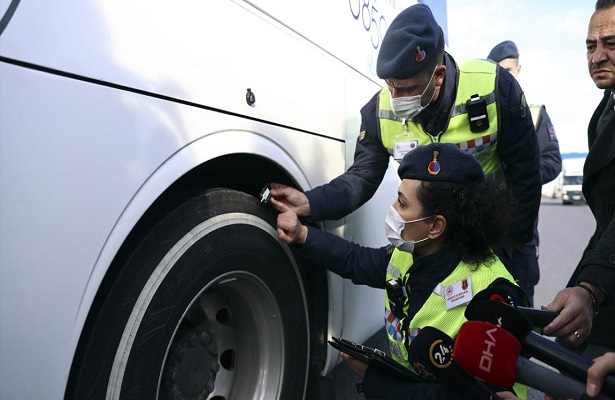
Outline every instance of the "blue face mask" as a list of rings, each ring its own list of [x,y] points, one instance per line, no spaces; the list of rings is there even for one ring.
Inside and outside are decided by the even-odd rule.
[[[433,217],[431,216],[409,221],[405,221],[397,211],[393,205],[389,209],[385,218],[385,231],[389,240],[398,250],[410,253],[414,252],[415,243],[419,243],[428,240],[429,237],[416,241],[412,240],[406,241],[402,240],[401,234],[404,229],[406,224],[425,220]]]

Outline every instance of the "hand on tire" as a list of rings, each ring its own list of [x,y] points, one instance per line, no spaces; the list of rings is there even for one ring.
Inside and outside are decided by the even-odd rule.
[[[270,201],[274,208],[280,212],[277,219],[277,230],[279,239],[288,244],[296,243],[300,244],[304,244],[307,238],[308,233],[308,229],[306,226],[302,225],[296,213],[285,204],[277,200],[272,195]]]
[[[301,217],[308,217],[311,213],[309,202],[306,195],[302,192],[292,187],[277,183],[270,183],[271,193],[271,198],[276,200],[279,204],[281,203],[285,205],[291,210]],[[278,213],[283,211],[272,202]]]

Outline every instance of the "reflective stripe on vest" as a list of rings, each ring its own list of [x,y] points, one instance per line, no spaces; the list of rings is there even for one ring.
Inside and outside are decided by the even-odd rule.
[[[495,279],[502,277],[514,283],[512,275],[506,269],[499,259],[488,266],[482,265],[477,268],[461,261],[451,274],[436,286],[425,303],[409,323],[409,328],[407,332],[403,332],[402,323],[391,311],[389,307],[388,295],[385,290],[385,324],[390,346],[391,355],[395,361],[409,368],[408,355],[404,342],[407,335],[410,342],[415,338],[423,327],[430,326],[437,328],[451,337],[455,338],[461,326],[466,320],[464,313],[467,305],[461,305],[446,311],[446,301],[443,295],[443,288],[471,276],[473,295],[487,288]],[[412,254],[395,249],[393,253],[387,269],[386,280],[404,277],[412,272],[413,256]],[[522,399],[527,399],[527,387],[516,383],[514,387],[516,394]],[[403,312],[407,315],[409,306],[405,304]]]
[[[465,305],[459,306],[443,312],[446,308],[445,300],[441,294],[432,293],[426,302],[409,324],[409,328],[420,328],[424,326],[433,326],[441,330],[450,336],[455,337],[462,323],[466,320],[464,316]],[[503,277],[514,283],[514,279],[498,259],[489,266],[482,266],[476,268],[462,261],[449,276],[442,281],[439,285],[448,286],[472,275],[472,288],[474,294],[486,288],[498,277]],[[401,322],[390,311],[388,297],[385,291],[385,319],[387,327],[387,333],[396,332],[396,334],[388,334],[394,360],[408,367],[407,354],[403,340],[406,335],[401,328]],[[386,280],[395,279],[400,276],[404,277],[412,272],[411,267],[413,263],[412,254],[395,249],[391,258],[387,271]],[[403,312],[407,314],[409,305],[405,305]]]
[[[419,145],[425,145],[435,141],[454,143],[460,148],[473,154],[480,163],[486,176],[492,174],[498,173],[497,181],[502,179],[503,174],[498,172],[502,169],[500,160],[497,154],[498,121],[496,81],[497,77],[496,69],[497,64],[483,60],[472,60],[463,64],[459,69],[459,79],[456,97],[446,130],[436,136],[432,136],[424,131],[421,125],[411,121],[403,121],[396,117],[392,111],[390,104],[390,92],[386,86],[381,90],[378,101],[380,126],[382,143],[392,155],[395,141],[416,140]],[[486,100],[489,120],[489,127],[486,131],[478,133],[471,132],[465,104],[473,94],[477,94]]]

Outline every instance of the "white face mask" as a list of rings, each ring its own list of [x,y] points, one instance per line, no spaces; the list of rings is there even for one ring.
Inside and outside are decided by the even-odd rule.
[[[405,221],[397,211],[393,205],[391,205],[385,218],[385,231],[390,242],[398,249],[405,252],[412,253],[414,252],[414,247],[415,243],[419,243],[428,240],[429,237],[416,241],[412,240],[406,241],[402,240],[401,234],[406,224],[420,221],[433,217],[431,216],[409,221]]]
[[[397,117],[405,119],[411,119],[417,115],[427,107],[432,100],[435,93],[435,89],[429,101],[426,106],[422,106],[421,101],[422,97],[428,88],[435,74],[435,69],[425,89],[421,95],[410,96],[394,98],[390,96],[390,103],[392,110]]]

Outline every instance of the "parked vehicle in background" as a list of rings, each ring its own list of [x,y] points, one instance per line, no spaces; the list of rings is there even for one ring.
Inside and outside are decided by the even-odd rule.
[[[0,399],[320,399],[319,377],[336,366],[338,353],[325,344],[331,334],[362,342],[382,326],[382,292],[354,285],[302,259],[276,238],[276,212],[258,201],[261,188],[269,181],[282,182],[306,190],[340,175],[351,163],[360,121],[359,109],[383,84],[375,78],[375,61],[381,38],[396,13],[414,2],[322,1],[302,3],[283,1],[256,0],[180,1],[63,0],[34,2],[6,0],[0,6]],[[322,228],[367,246],[385,245],[383,220],[398,182],[393,163],[383,186],[369,203],[346,219],[322,224]]]
[[[585,199],[582,191],[583,175],[583,167],[585,160],[586,154],[571,153],[573,154],[568,154],[562,155],[561,191],[561,196],[563,204],[568,205],[578,203],[585,203]]]
[[[583,174],[574,174],[570,175],[563,175],[562,192],[562,196],[563,204],[569,204],[585,202],[585,200],[582,192]]]

